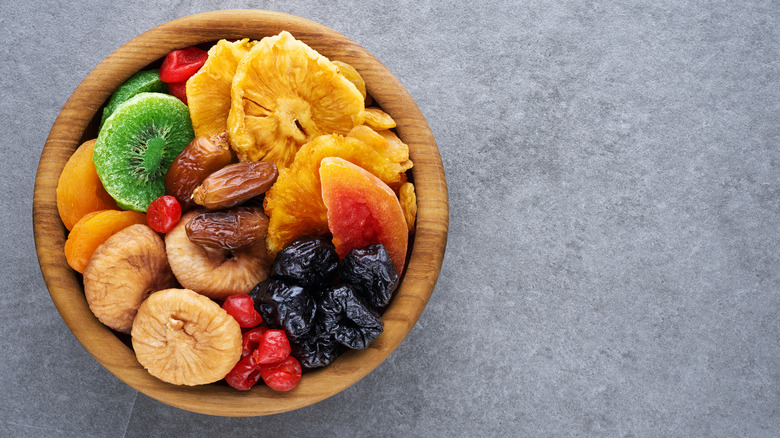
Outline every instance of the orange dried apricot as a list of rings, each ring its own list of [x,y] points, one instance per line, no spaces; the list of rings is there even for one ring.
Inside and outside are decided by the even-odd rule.
[[[83,273],[94,251],[113,234],[133,224],[146,224],[146,214],[135,211],[101,210],[88,213],[81,218],[73,227],[66,241],[64,248],[67,262],[76,271]]]
[[[62,221],[68,230],[72,230],[74,226],[85,214],[95,211],[109,209],[118,209],[116,202],[105,190],[97,174],[92,159],[96,139],[92,139],[79,146],[67,162],[59,178],[56,193],[57,208]]]

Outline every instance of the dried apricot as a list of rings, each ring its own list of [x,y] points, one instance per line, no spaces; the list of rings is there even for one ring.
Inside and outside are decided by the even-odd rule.
[[[96,140],[92,139],[79,146],[67,162],[59,178],[56,193],[57,207],[62,221],[68,230],[72,229],[75,224],[86,214],[95,211],[109,209],[118,209],[117,205],[113,198],[106,192],[97,174],[92,158]]]
[[[64,249],[68,264],[76,271],[83,273],[94,251],[109,237],[119,231],[133,224],[146,224],[146,214],[135,211],[102,210],[85,214],[73,227],[66,241]]]

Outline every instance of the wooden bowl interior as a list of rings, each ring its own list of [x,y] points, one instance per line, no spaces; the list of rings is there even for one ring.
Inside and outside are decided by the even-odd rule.
[[[184,409],[205,414],[228,416],[255,416],[283,412],[306,406],[338,393],[358,381],[382,362],[404,339],[420,316],[431,295],[441,268],[448,230],[448,200],[445,176],[436,143],[424,117],[406,89],[375,57],[344,36],[324,26],[302,18],[274,12],[251,10],[231,10],[199,14],[178,19],[145,32],[119,48],[96,67],[75,90],[56,119],[42,152],[36,177],[33,207],[35,243],[43,275],[52,299],[65,322],[84,347],[113,374],[135,389],[162,402]],[[67,231],[60,220],[56,205],[56,187],[59,176],[68,158],[83,141],[96,137],[99,112],[113,91],[134,73],[157,62],[173,49],[225,39],[257,39],[278,34],[285,29],[327,57],[349,63],[360,72],[374,101],[397,121],[397,134],[410,148],[418,207],[416,230],[401,285],[383,315],[385,332],[365,350],[347,352],[327,367],[307,373],[295,390],[278,393],[260,384],[249,391],[240,392],[222,383],[193,387],[174,386],[155,379],[138,364],[126,336],[119,336],[96,319],[86,303],[80,276],[67,265],[63,249]]]

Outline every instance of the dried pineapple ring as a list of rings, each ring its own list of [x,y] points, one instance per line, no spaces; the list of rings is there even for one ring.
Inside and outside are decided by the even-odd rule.
[[[231,144],[241,161],[270,161],[275,163],[280,170],[290,166],[300,146],[319,135],[335,133],[345,134],[356,125],[362,123],[361,113],[364,109],[364,99],[354,84],[347,79],[331,61],[285,31],[276,36],[264,38],[246,55],[238,65],[231,89],[231,107],[227,122]]]
[[[412,163],[407,156],[401,156],[389,148],[383,148],[378,144],[369,144],[357,138],[333,134],[316,137],[301,148],[291,166],[280,171],[279,177],[274,185],[266,194],[264,205],[269,221],[266,243],[269,254],[274,255],[287,244],[304,235],[322,235],[328,233],[327,210],[322,200],[319,172],[320,163],[324,157],[339,157],[359,166],[376,176],[395,190],[406,182],[405,171],[412,167]]]
[[[194,131],[196,136],[216,134],[227,130],[227,118],[229,114],[231,103],[231,85],[239,62],[257,43],[246,38],[239,41],[232,42],[221,40],[209,50],[207,60],[200,70],[187,81],[187,99]]]

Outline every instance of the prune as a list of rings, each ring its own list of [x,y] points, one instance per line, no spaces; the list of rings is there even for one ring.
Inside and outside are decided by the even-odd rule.
[[[304,368],[311,369],[323,367],[329,364],[339,356],[344,348],[341,344],[336,341],[332,334],[325,331],[322,323],[317,323],[309,335],[299,339],[291,344],[291,355],[297,358]]]
[[[339,263],[339,258],[332,243],[325,239],[301,238],[288,245],[277,254],[271,270],[271,276],[283,278],[300,286],[317,288],[329,284],[335,276]]]
[[[357,249],[351,250],[342,261],[339,267],[338,273],[341,281],[353,285],[361,298],[374,307],[380,308],[387,305],[397,285],[399,278],[395,266],[383,244],[373,244]]]
[[[291,340],[298,339],[311,331],[314,323],[317,306],[313,299],[303,287],[288,283],[281,279],[272,278],[259,283],[249,294],[255,302],[255,308],[261,315],[263,319],[270,328],[283,329]]]
[[[344,284],[327,288],[322,293],[318,308],[318,318],[323,325],[325,331],[333,334],[336,341],[349,348],[356,349],[364,349],[383,332],[383,324],[378,313],[357,296],[352,286]]]

